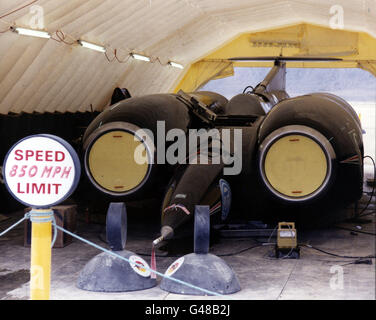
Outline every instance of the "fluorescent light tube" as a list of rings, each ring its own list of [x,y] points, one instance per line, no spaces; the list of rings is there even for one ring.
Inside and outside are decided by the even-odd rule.
[[[36,37],[47,38],[47,39],[51,37],[49,33],[44,31],[35,30],[31,29],[19,28],[21,27],[15,27],[14,29],[18,34],[23,35],[32,36]]]
[[[184,69],[184,66],[178,63],[177,63],[170,61],[169,60],[168,64],[173,67],[181,69]]]
[[[102,46],[101,46],[91,43],[81,40],[78,41],[81,45],[82,46],[89,49],[104,53],[105,51],[106,53],[106,49]]]
[[[149,62],[152,60],[148,57],[143,55],[132,53],[131,56],[135,59],[144,61]]]

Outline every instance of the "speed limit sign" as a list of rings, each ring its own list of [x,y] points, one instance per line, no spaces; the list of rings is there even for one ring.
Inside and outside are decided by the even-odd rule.
[[[44,134],[28,136],[16,143],[9,151],[5,158],[3,168],[3,173],[4,181],[8,190],[16,200],[28,206],[35,208],[48,208],[60,203],[70,196],[78,185],[81,171],[79,159],[74,149],[64,140],[56,136]]]

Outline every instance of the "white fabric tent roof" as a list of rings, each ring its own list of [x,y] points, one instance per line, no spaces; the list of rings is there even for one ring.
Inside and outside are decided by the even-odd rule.
[[[80,39],[106,46],[110,61],[116,48],[119,60],[124,60],[131,51],[151,56],[153,63],[128,59],[126,63],[109,62],[104,54],[83,48],[79,44],[69,45],[50,39],[22,36],[14,32],[0,33],[0,110],[1,114],[27,112],[73,112],[93,109],[100,110],[107,104],[115,86],[126,87],[134,95],[172,91],[184,71],[165,64],[171,60],[182,64],[186,67],[242,33],[273,28],[305,22],[328,27],[331,16],[330,9],[332,5],[341,5],[344,10],[345,29],[365,32],[376,38],[376,0],[262,0],[121,0],[0,0],[0,32],[12,25],[28,28],[36,21],[33,6],[40,6],[43,10],[44,29],[57,38],[55,31],[60,30],[66,34],[65,43]],[[14,10],[30,3],[32,4],[10,14]]]

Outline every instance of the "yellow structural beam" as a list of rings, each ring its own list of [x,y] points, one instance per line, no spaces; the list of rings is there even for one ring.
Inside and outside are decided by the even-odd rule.
[[[274,64],[267,62],[234,62],[227,59],[235,57],[260,56],[295,56],[318,57],[331,57],[342,58],[344,61],[328,62],[287,62],[287,68],[360,68],[369,72],[376,76],[376,39],[365,33],[334,29],[326,27],[303,23],[297,25],[259,32],[242,34],[191,65],[187,71],[172,90],[177,93],[180,89],[190,92],[198,90],[211,80],[232,76],[234,72],[234,67],[270,67]]]

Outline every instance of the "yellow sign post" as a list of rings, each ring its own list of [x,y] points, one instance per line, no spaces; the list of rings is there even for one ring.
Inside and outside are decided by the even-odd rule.
[[[51,249],[52,223],[53,211],[50,209],[43,209],[35,210],[31,210],[30,217],[32,224],[31,247],[31,266],[30,271],[31,275],[30,284],[30,295],[32,300],[49,300],[50,296],[51,261]]]

